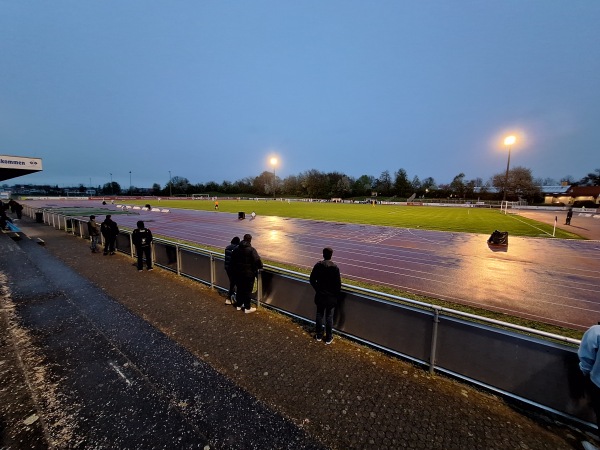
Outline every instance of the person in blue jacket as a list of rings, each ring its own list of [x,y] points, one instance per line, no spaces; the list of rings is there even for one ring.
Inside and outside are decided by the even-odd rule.
[[[595,413],[599,431],[600,433],[600,360],[598,353],[600,346],[600,324],[591,327],[585,332],[581,340],[580,346],[578,350],[579,366],[585,378],[585,386],[591,400],[592,407]],[[594,449],[598,448],[587,442],[582,442],[585,449]]]

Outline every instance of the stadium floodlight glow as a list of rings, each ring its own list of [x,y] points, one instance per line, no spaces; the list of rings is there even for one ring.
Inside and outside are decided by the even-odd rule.
[[[503,202],[506,201],[506,192],[508,185],[508,181],[510,161],[511,150],[512,144],[513,146],[516,141],[516,137],[513,135],[508,135],[504,140],[504,144],[508,149],[508,157],[507,166],[504,185],[503,194]]]
[[[271,157],[270,160],[270,162],[273,168],[273,196],[275,196],[275,192],[276,178],[275,169],[278,162],[278,159],[275,157]]]

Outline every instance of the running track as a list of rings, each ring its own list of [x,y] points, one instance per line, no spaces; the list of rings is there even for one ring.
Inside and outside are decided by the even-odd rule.
[[[510,237],[507,251],[494,251],[487,246],[488,235],[443,232],[293,219],[268,216],[239,221],[236,214],[208,211],[172,210],[168,213],[138,210],[139,215],[117,215],[113,217],[121,227],[135,228],[137,220],[143,220],[153,233],[224,249],[233,236],[253,235],[253,244],[263,259],[285,263],[310,269],[321,256],[322,247],[329,246],[334,249],[334,258],[344,277],[392,287],[414,293],[571,328],[585,329],[600,320],[600,241],[580,241]],[[47,206],[64,207],[68,206],[97,207],[89,201],[27,202],[32,207]],[[114,205],[106,205],[107,213],[117,212]],[[100,222],[105,218],[96,214]]]

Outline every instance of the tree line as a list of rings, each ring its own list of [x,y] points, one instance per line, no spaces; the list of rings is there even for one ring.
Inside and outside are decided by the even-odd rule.
[[[534,179],[531,170],[523,167],[514,167],[507,172],[495,174],[485,182],[480,178],[467,180],[464,173],[457,174],[449,184],[438,184],[432,176],[421,180],[416,174],[411,179],[405,169],[401,168],[391,174],[387,169],[378,176],[365,175],[355,178],[339,172],[323,172],[313,169],[283,178],[276,177],[273,172],[265,171],[255,177],[247,177],[234,182],[226,181],[219,183],[212,181],[205,183],[191,183],[186,177],[174,176],[163,185],[155,182],[151,188],[132,187],[125,190],[116,182],[107,183],[95,189],[99,195],[135,195],[178,196],[198,194],[237,196],[247,196],[315,198],[327,199],[332,198],[365,198],[375,196],[390,199],[404,200],[414,195],[418,198],[445,198],[495,200],[503,198],[506,190],[506,199],[513,201],[523,199],[531,203],[544,201],[540,186],[555,186],[564,182],[571,185],[592,186],[600,186],[600,168],[576,181],[569,176],[558,181],[551,179]],[[42,191],[49,195],[60,195],[66,189],[82,193],[88,192],[89,188],[81,185],[75,188],[58,188],[58,186],[40,186],[26,185],[32,190]]]

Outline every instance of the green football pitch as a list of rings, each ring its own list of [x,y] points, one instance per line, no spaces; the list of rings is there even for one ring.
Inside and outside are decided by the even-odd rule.
[[[149,205],[159,208],[176,208],[232,213],[244,212],[248,217],[253,211],[258,216],[274,216],[336,222],[351,223],[455,232],[490,234],[495,230],[504,231],[513,236],[530,236],[528,237],[583,239],[579,236],[560,229],[553,230],[552,226],[511,213],[505,214],[498,209],[482,208],[423,206],[379,205],[320,202],[312,202],[269,200],[219,200],[219,209],[215,211],[215,203],[210,200],[150,200],[126,201],[127,204]]]

